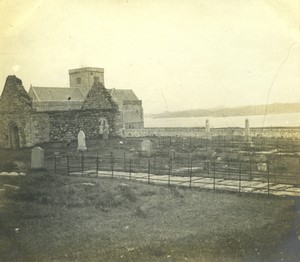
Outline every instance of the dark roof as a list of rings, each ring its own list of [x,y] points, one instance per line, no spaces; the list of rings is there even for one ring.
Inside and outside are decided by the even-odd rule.
[[[32,98],[33,102],[33,107],[38,111],[68,110],[73,109],[80,109],[84,102],[86,98],[87,94],[82,90],[80,88],[70,87],[63,88],[59,87],[37,87],[31,86],[28,95]],[[114,101],[118,102],[125,101],[140,101],[131,89],[107,89],[108,93],[110,94]],[[135,122],[138,116],[129,113],[125,116],[133,122]]]
[[[29,95],[33,98],[34,101],[83,101],[85,97],[79,88],[72,88],[42,87],[34,87],[32,86],[29,91]]]
[[[128,89],[108,89],[109,92],[112,97],[117,100],[127,100],[132,101],[139,100],[133,91],[134,90]]]
[[[33,101],[33,108],[37,111],[57,111],[76,110],[81,109],[83,104],[83,101]]]

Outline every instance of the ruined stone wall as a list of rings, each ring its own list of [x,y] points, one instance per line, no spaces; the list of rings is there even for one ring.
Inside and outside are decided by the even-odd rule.
[[[42,143],[49,142],[50,140],[50,128],[49,115],[46,113],[38,113],[36,112],[31,115],[31,131],[30,129],[31,137],[31,146]]]
[[[19,133],[19,135],[20,147],[24,147],[31,146],[31,117],[30,113],[26,112],[13,113],[1,112],[0,113],[0,147],[3,148],[10,148],[11,146],[10,135],[10,129],[13,125],[17,126]]]
[[[31,125],[32,99],[29,96],[23,86],[21,80],[16,77],[17,76],[12,75],[7,77],[5,85],[1,96],[0,103],[0,147],[10,148],[11,144],[11,127],[14,126],[18,130],[18,134],[17,134],[20,146],[22,147],[29,146],[31,142],[31,135],[30,137]]]
[[[49,120],[47,114],[37,114],[25,112],[19,112],[18,114],[3,112],[0,115],[0,148],[11,148],[10,133],[10,129],[13,124],[18,127],[19,135],[20,147],[29,147],[38,144],[38,143],[49,142]]]

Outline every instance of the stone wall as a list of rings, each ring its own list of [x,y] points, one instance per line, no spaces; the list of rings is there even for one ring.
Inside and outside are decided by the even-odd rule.
[[[24,147],[30,145],[31,141],[30,130],[31,132],[31,120],[32,104],[32,100],[27,93],[22,84],[22,81],[13,75],[7,77],[5,85],[1,96],[0,103],[0,147],[5,147],[7,148],[12,146],[12,140],[18,140],[18,146]],[[13,127],[16,131],[16,135],[13,137],[16,139],[12,139],[11,130]]]
[[[143,111],[142,102],[141,100],[137,100],[131,101],[133,100],[126,100],[128,101],[123,101],[123,120],[125,129],[139,129],[144,128],[144,118]]]
[[[81,128],[84,132],[87,139],[99,138],[99,134],[100,118],[106,118],[108,122],[110,130],[109,136],[113,136],[116,135],[116,130],[115,126],[116,118],[116,112],[112,112],[111,110],[72,110],[74,111],[48,112],[49,117],[50,133],[49,132],[50,141],[56,142],[63,141],[69,141],[77,139],[77,135]]]
[[[83,109],[111,109],[118,110],[118,105],[113,101],[111,96],[107,90],[102,83],[98,82],[95,82],[92,87],[89,91],[83,103],[82,108]]]
[[[31,144],[31,116],[29,113],[19,112],[19,114],[11,114],[0,112],[0,147],[3,148],[10,148],[11,146],[11,141],[10,130],[13,126],[17,127],[18,130],[20,147],[24,147],[32,145]]]
[[[31,137],[31,141],[30,146],[31,146],[50,141],[50,126],[49,115],[46,113],[36,113],[38,112],[31,114],[31,132],[30,130]]]
[[[129,137],[149,137],[154,136],[161,137],[165,136],[180,137],[205,137],[206,133],[204,128],[150,128],[140,129],[124,130],[124,136]],[[250,137],[258,137],[279,138],[300,139],[300,127],[280,127],[276,128],[250,128]],[[244,128],[210,128],[211,136],[244,136]]]

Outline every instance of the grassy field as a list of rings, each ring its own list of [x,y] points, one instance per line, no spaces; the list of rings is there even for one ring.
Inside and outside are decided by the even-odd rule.
[[[299,261],[300,255],[300,199],[258,195],[230,193],[144,184],[120,179],[55,176],[52,171],[30,172],[30,148],[15,150],[0,150],[0,171],[25,171],[27,176],[11,177],[0,176],[0,261],[147,261],[158,261],[162,262],[187,261]],[[90,154],[113,152],[116,157],[122,157],[124,153],[134,155],[140,148],[140,140],[129,139],[120,144],[120,138],[115,140],[87,141]],[[76,152],[76,141],[69,144],[44,144],[45,158],[53,157],[54,153]],[[162,147],[154,144],[155,154],[168,155],[170,147],[166,145]],[[283,163],[296,167],[295,160],[282,158]],[[218,156],[228,155],[228,150],[222,149]],[[184,147],[178,153],[191,153]],[[197,149],[194,154],[199,155]]]
[[[152,185],[106,178],[98,179],[57,176],[47,173],[36,172],[22,177],[0,177],[0,189],[6,188],[0,192],[0,261],[163,261],[282,261],[298,261],[300,255],[294,245],[300,242],[296,239],[299,235],[299,199],[270,197],[253,195],[244,195]],[[6,185],[19,186],[19,190]]]

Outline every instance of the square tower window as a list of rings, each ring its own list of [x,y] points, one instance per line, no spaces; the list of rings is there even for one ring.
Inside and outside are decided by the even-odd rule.
[[[81,84],[81,77],[77,77],[76,80],[77,84]]]
[[[95,76],[94,77],[94,81],[95,83],[99,82],[99,77]]]

